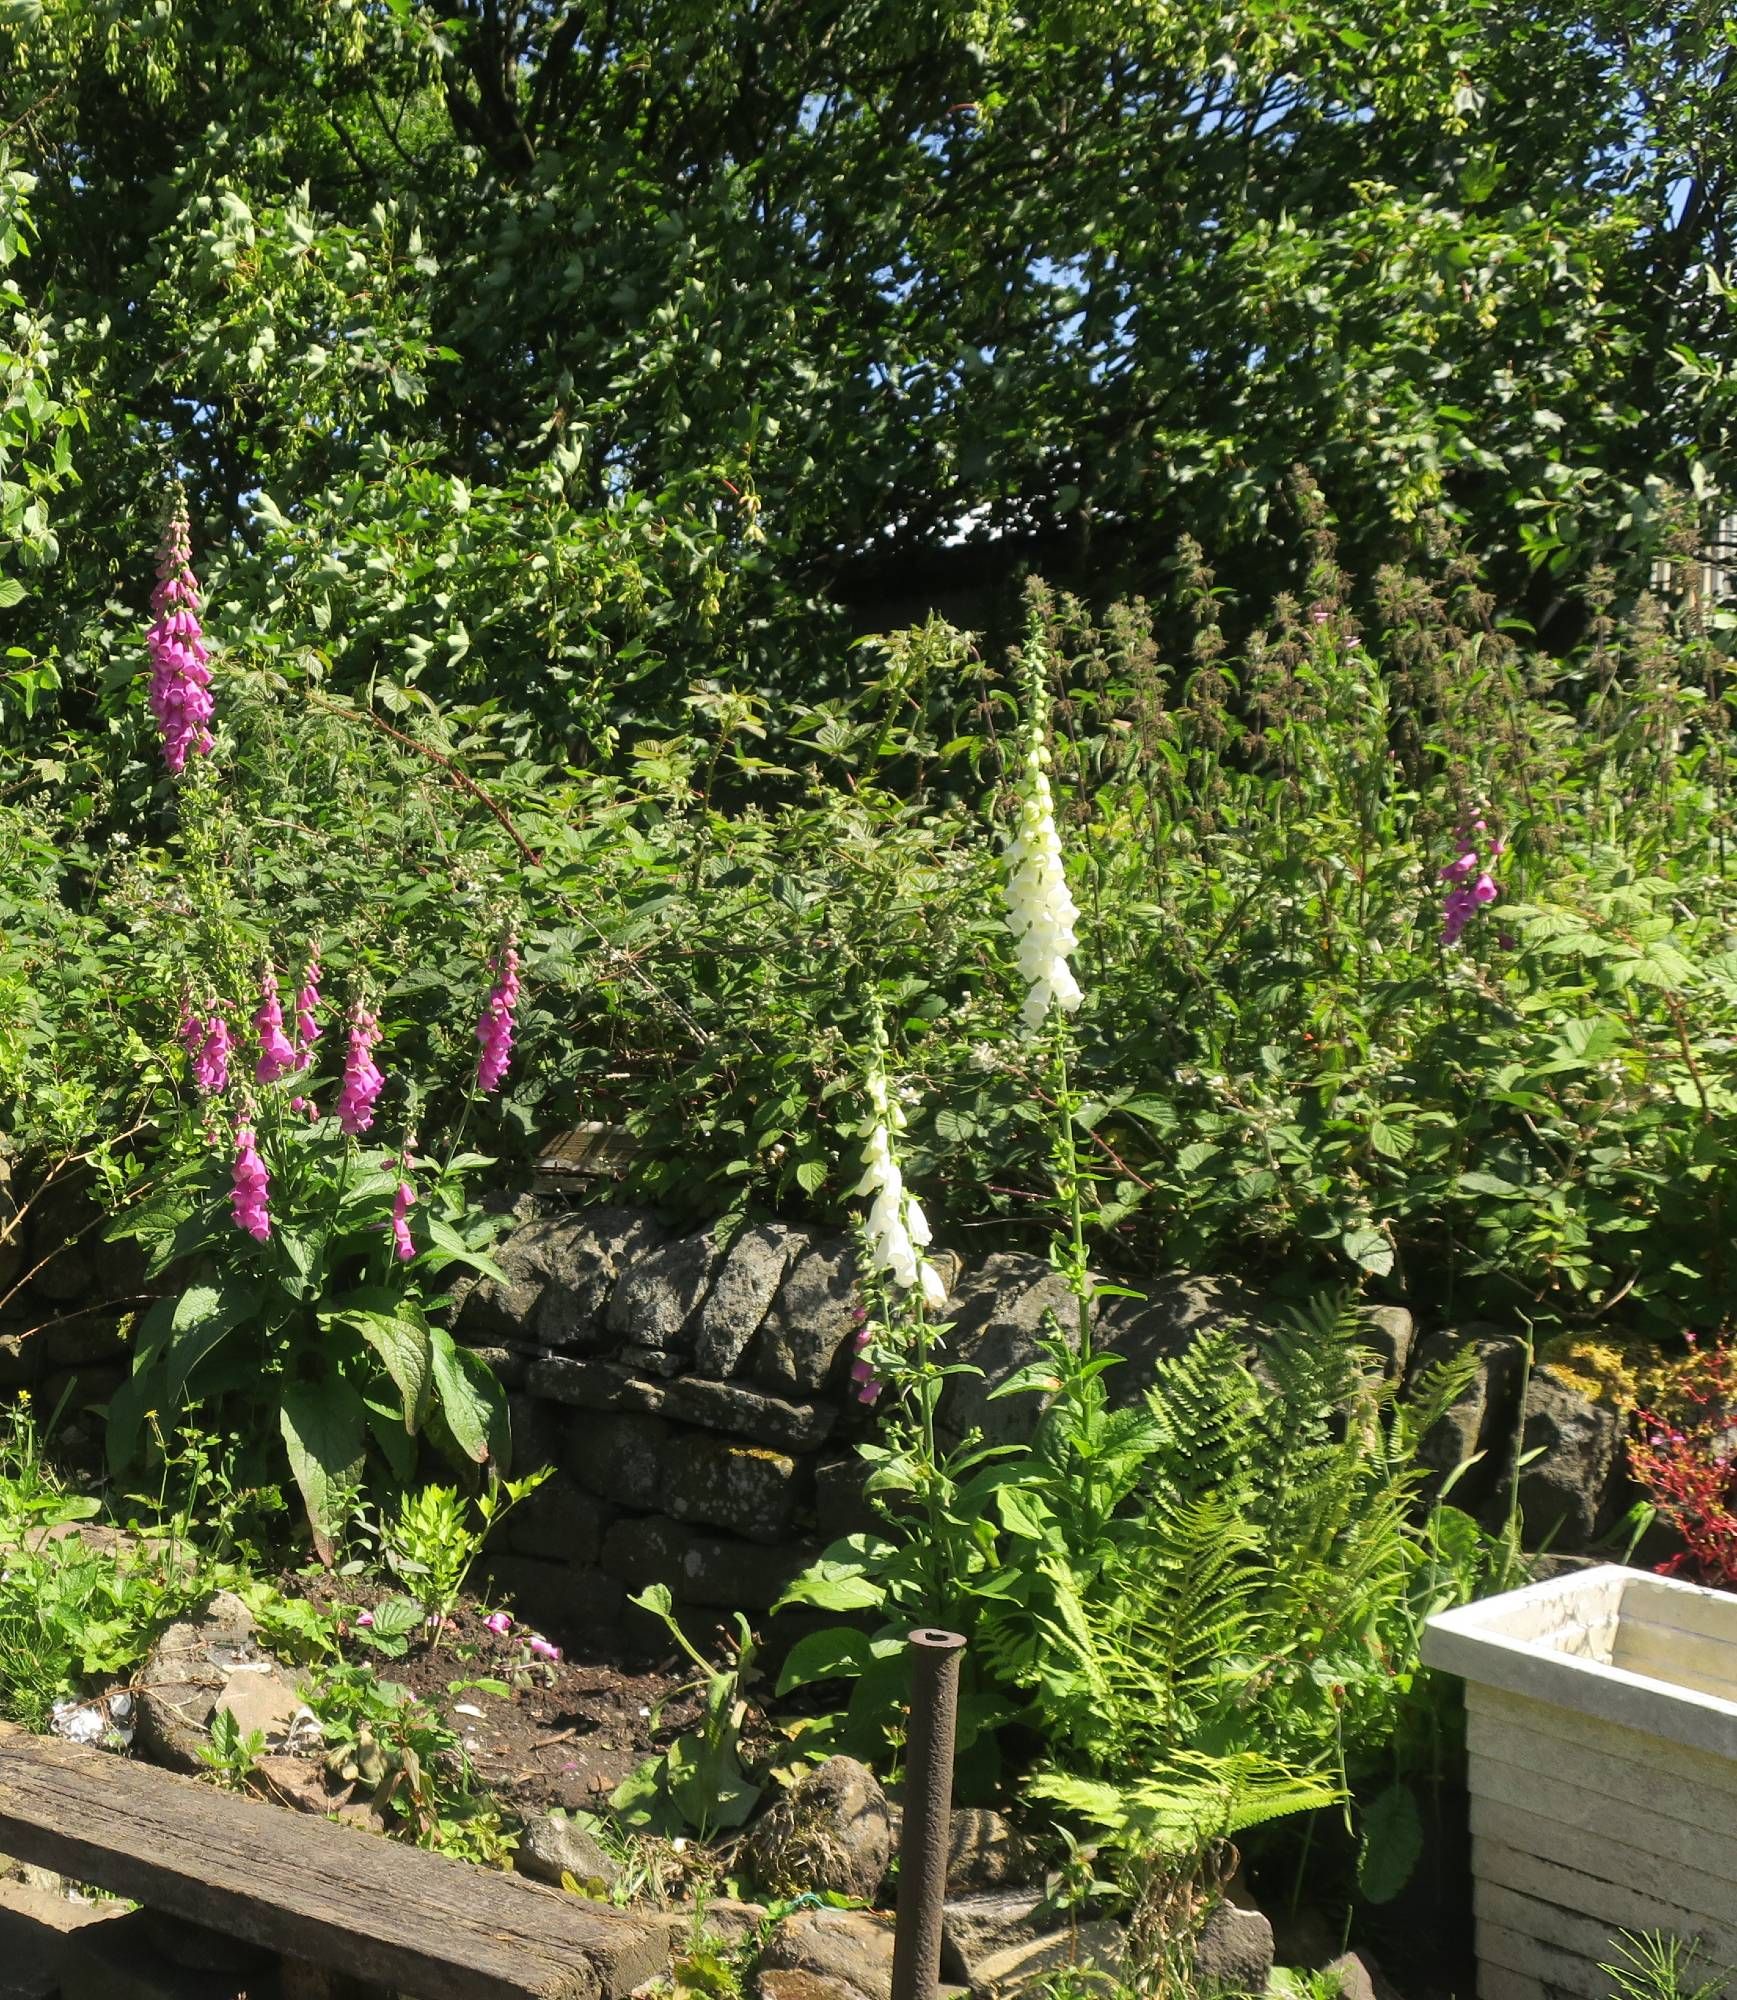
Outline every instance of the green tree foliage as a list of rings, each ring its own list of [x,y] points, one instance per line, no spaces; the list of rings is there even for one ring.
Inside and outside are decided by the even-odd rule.
[[[1140,585],[1184,524],[1224,553],[1276,551],[1271,499],[1294,461],[1322,479],[1356,553],[1388,554],[1425,512],[1456,515],[1480,549],[1573,565],[1648,524],[1658,476],[1721,472],[1731,404],[1732,57],[1717,10],[1549,0],[1522,8],[1338,0],[1309,9],[1008,0],[521,3],[181,0],[143,12],[103,0],[22,0],[0,23],[0,112],[8,142],[36,175],[37,252],[24,272],[26,342],[91,430],[25,484],[81,483],[22,531],[37,596],[13,627],[29,669],[74,660],[88,698],[110,653],[109,597],[138,590],[133,552],[171,460],[189,469],[212,537],[239,536],[233,584],[288,653],[353,687],[409,674],[542,706],[593,743],[686,683],[701,657],[736,680],[811,688],[836,670],[841,617],[881,627],[1032,552],[1063,582]],[[39,384],[29,424],[64,442]]]

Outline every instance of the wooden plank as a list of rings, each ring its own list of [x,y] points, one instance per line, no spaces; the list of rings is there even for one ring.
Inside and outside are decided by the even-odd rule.
[[[6,1729],[0,1736],[0,1851],[287,1956],[377,1981],[415,2000],[616,2000],[666,1965],[677,1919],[615,1911],[520,1879],[340,1826],[93,1749]]]

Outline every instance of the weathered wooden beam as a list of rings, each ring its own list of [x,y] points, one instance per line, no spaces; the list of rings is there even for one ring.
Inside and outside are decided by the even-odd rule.
[[[0,1727],[0,1851],[219,1932],[258,1943],[287,1957],[376,1981],[416,2000],[616,2000],[667,1965],[676,1919],[612,1910],[512,1876],[405,1846],[102,1752]]]

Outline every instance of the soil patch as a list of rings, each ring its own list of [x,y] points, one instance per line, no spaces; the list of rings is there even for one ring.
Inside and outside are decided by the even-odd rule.
[[[566,1650],[554,1661],[531,1650],[535,1628],[515,1620],[504,1634],[484,1624],[493,1606],[467,1594],[434,1645],[416,1642],[402,1659],[384,1658],[362,1644],[348,1646],[349,1657],[371,1663],[381,1680],[401,1684],[440,1713],[462,1740],[482,1785],[520,1813],[548,1806],[594,1811],[642,1761],[696,1723],[703,1707],[692,1665],[677,1654],[625,1662],[608,1650]],[[329,1608],[348,1605],[369,1609],[394,1591],[373,1579],[290,1573],[277,1579],[279,1589]],[[478,1681],[498,1683],[490,1689],[469,1685]]]

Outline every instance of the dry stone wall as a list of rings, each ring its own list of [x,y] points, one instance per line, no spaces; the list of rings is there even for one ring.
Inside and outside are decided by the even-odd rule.
[[[619,1624],[627,1594],[657,1580],[694,1609],[764,1611],[816,1550],[842,1533],[870,1524],[857,1449],[874,1420],[850,1394],[848,1372],[856,1315],[849,1237],[773,1221],[736,1232],[680,1230],[649,1209],[619,1204],[575,1206],[548,1192],[523,1198],[495,1257],[507,1280],[472,1283],[456,1302],[455,1332],[490,1358],[511,1393],[518,1465],[551,1464],[556,1476],[508,1525],[496,1572],[529,1616],[573,1632]],[[1364,1315],[1369,1345],[1397,1377],[1470,1346],[1480,1362],[1470,1389],[1424,1448],[1441,1475],[1475,1454],[1453,1497],[1494,1524],[1506,1513],[1515,1443],[1527,1454],[1519,1492],[1529,1544],[1573,1553],[1607,1534],[1627,1503],[1622,1416],[1543,1367],[1527,1374],[1523,1339],[1510,1327],[1436,1325],[1421,1336],[1404,1306],[1378,1306]],[[152,1295],[136,1245],[103,1241],[101,1211],[84,1186],[46,1189],[0,1246],[0,1377],[0,1396],[29,1387],[49,1409],[68,1399],[62,1443],[100,1459],[103,1406],[130,1366],[126,1329]],[[976,1427],[998,1443],[1029,1437],[1041,1409],[1033,1396],[992,1400],[992,1389],[1036,1355],[1047,1311],[1071,1325],[1075,1304],[1043,1258],[1000,1249],[970,1261],[942,1256],[951,1357],[982,1371],[950,1378],[940,1414],[955,1434]],[[1137,1399],[1158,1361],[1228,1314],[1260,1325],[1263,1301],[1236,1280],[1175,1275],[1141,1282],[1146,1297],[1104,1300],[1093,1337],[1125,1362],[1105,1379],[1114,1399]],[[0,1223],[17,1198],[0,1157]]]
[[[868,1522],[857,1447],[875,1420],[850,1394],[848,1370],[858,1320],[850,1239],[773,1221],[727,1238],[715,1230],[677,1233],[648,1210],[620,1205],[556,1210],[545,1201],[494,1252],[507,1282],[474,1282],[456,1309],[455,1332],[486,1355],[510,1389],[518,1465],[553,1464],[556,1475],[509,1523],[492,1571],[528,1614],[573,1633],[616,1624],[629,1592],[659,1580],[693,1610],[764,1611],[825,1543]],[[1000,1250],[971,1263],[944,1259],[950,1356],[983,1372],[950,1377],[939,1414],[955,1435],[974,1427],[1000,1442],[1029,1437],[1042,1405],[1033,1396],[990,1400],[994,1387],[1036,1356],[1049,1311],[1070,1325],[1076,1306],[1045,1259]],[[1233,1281],[1176,1276],[1146,1285],[1146,1298],[1104,1301],[1094,1338],[1127,1362],[1107,1379],[1118,1399],[1137,1398],[1161,1356],[1181,1350],[1203,1326],[1228,1315],[1257,1317],[1259,1300]],[[1404,1370],[1414,1338],[1410,1313],[1382,1307],[1369,1318],[1369,1342],[1392,1370]]]

